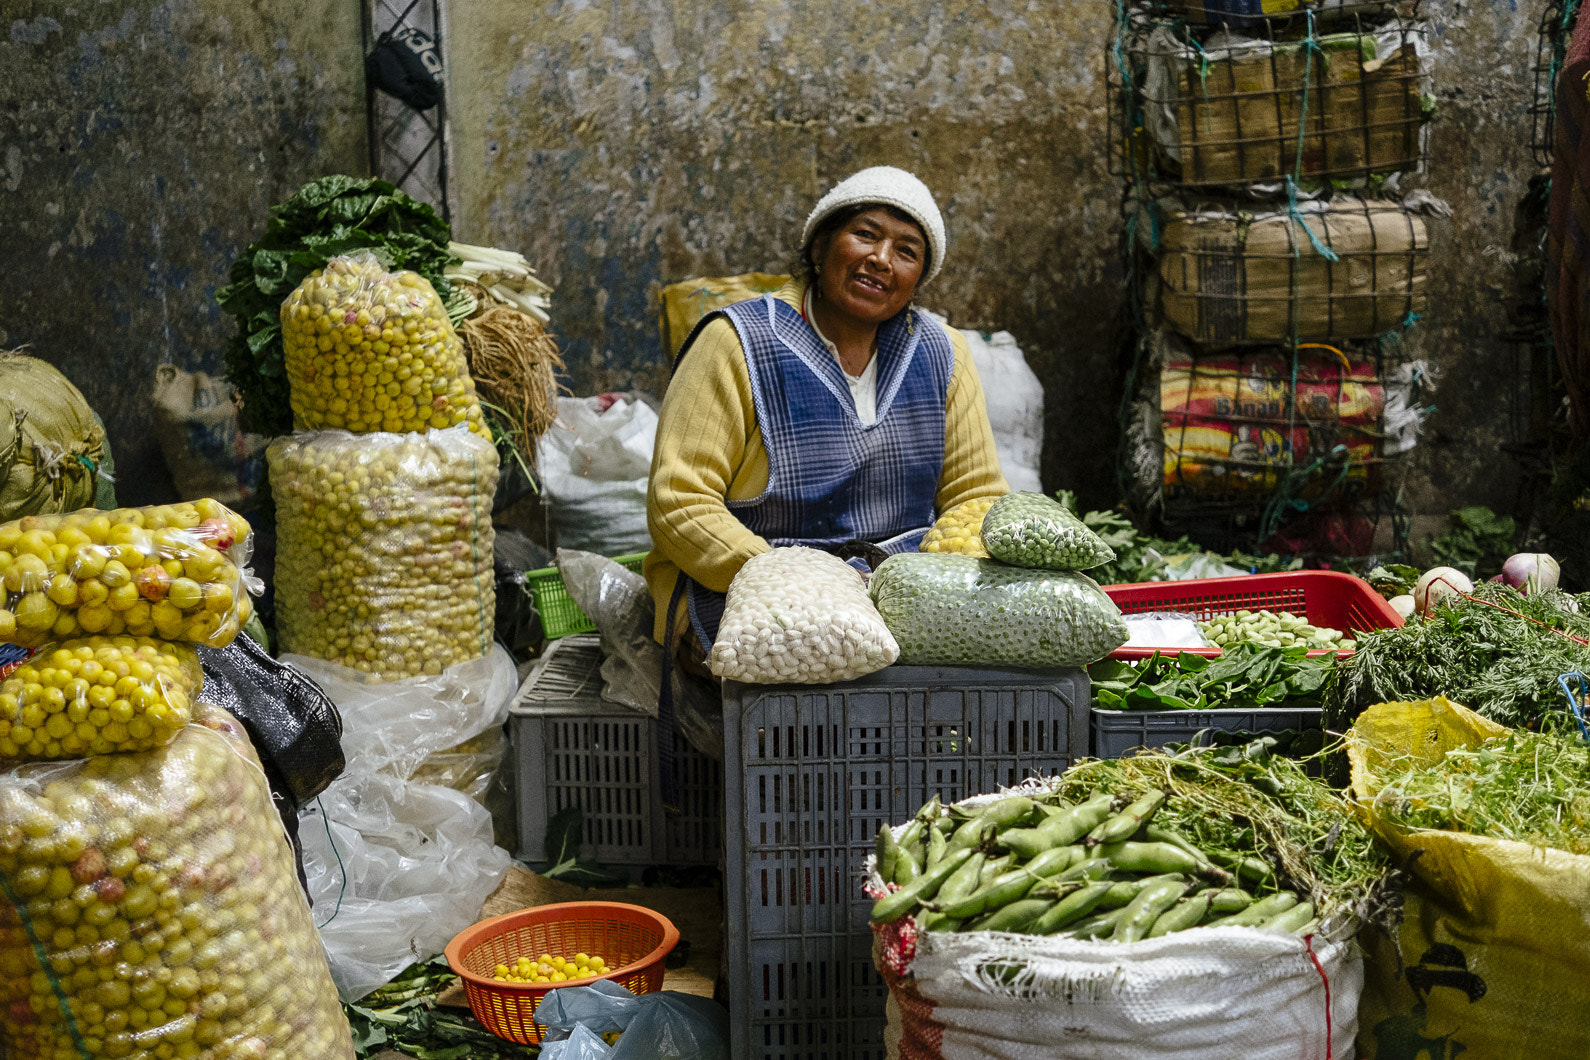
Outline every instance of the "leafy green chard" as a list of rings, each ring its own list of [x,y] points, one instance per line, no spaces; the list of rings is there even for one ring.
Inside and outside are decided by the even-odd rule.
[[[245,429],[269,435],[289,434],[293,428],[280,327],[280,305],[302,280],[338,255],[368,249],[389,268],[413,270],[428,280],[445,302],[452,291],[442,272],[456,260],[449,249],[450,229],[428,204],[418,203],[386,180],[336,175],[310,182],[289,199],[273,208],[263,236],[245,250],[229,270],[230,283],[215,294],[220,307],[238,320],[238,333],[224,351],[228,379],[240,392]]]
[[[1107,659],[1091,666],[1094,706],[1113,710],[1159,710],[1237,708],[1247,709],[1287,705],[1314,705],[1334,675],[1334,659],[1329,656],[1307,656],[1308,647],[1275,648],[1246,643],[1229,648],[1213,659],[1191,653],[1157,654],[1138,663]]]

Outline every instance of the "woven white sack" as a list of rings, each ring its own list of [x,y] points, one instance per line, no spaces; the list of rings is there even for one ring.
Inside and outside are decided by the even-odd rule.
[[[1228,927],[1193,929],[1128,945],[994,933],[921,933],[910,973],[921,995],[936,1006],[931,1017],[944,1027],[941,1060],[1327,1060],[1351,1060],[1363,977],[1362,957],[1350,937],[1332,944],[1317,936],[1311,942],[1324,979],[1301,939],[1288,934]],[[1021,964],[1024,971],[1009,985],[1000,984],[987,972],[991,962]],[[889,1057],[898,1058],[897,1006],[890,1004]],[[1326,1047],[1326,977],[1329,982],[1332,1049]]]

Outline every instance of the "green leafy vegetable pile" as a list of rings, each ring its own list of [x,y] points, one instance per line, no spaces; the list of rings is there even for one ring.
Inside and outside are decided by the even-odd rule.
[[[1477,582],[1500,570],[1504,561],[1513,553],[1516,525],[1511,516],[1497,516],[1489,507],[1475,506],[1454,510],[1449,516],[1451,527],[1429,541],[1434,566],[1451,566],[1465,573]]]
[[[290,433],[293,427],[280,326],[280,305],[305,277],[339,255],[367,249],[389,268],[413,270],[427,279],[445,302],[452,290],[442,271],[456,260],[449,250],[450,228],[432,209],[383,180],[336,175],[310,182],[291,198],[273,208],[263,237],[249,246],[231,268],[228,285],[216,293],[221,308],[238,320],[238,333],[224,351],[228,378],[242,397],[241,419],[246,430],[273,436]]]
[[[352,1030],[356,1056],[363,1060],[391,1049],[421,1060],[515,1060],[539,1055],[538,1048],[512,1044],[486,1030],[467,1010],[437,1005],[438,995],[458,981],[442,955],[430,960],[413,965],[388,984],[352,1005],[343,1006]]]
[[[1355,654],[1340,661],[1337,680],[1326,690],[1325,702],[1327,727],[1342,730],[1367,707],[1380,702],[1419,700],[1441,695],[1495,721],[1510,726],[1534,726],[1542,719],[1566,711],[1567,705],[1557,681],[1560,675],[1576,671],[1590,673],[1590,649],[1553,630],[1590,640],[1590,594],[1579,597],[1553,589],[1527,596],[1501,583],[1482,583],[1473,591],[1473,600],[1461,598],[1438,605],[1428,619],[1415,618],[1402,627],[1359,633]]]
[[[1318,705],[1323,690],[1334,674],[1334,657],[1327,655],[1308,657],[1306,647],[1275,648],[1246,643],[1229,648],[1213,658],[1187,653],[1155,655],[1139,662],[1104,659],[1090,668],[1094,707],[1117,710],[1199,710],[1225,708],[1246,709],[1269,707]]]
[[[1474,748],[1452,749],[1437,764],[1423,765],[1393,760],[1377,773],[1376,813],[1406,828],[1455,831],[1554,848],[1577,854],[1590,854],[1590,750],[1574,735],[1515,731]]]
[[[1389,563],[1377,566],[1370,570],[1365,578],[1372,588],[1384,598],[1389,599],[1402,595],[1411,595],[1422,573],[1419,568],[1404,564]]]
[[[1185,536],[1173,540],[1139,533],[1130,519],[1116,511],[1097,510],[1079,514],[1084,524],[1115,552],[1115,560],[1087,570],[1088,575],[1102,585],[1152,581],[1165,578],[1170,565],[1167,561],[1170,557],[1208,555],[1226,565],[1251,573],[1267,573],[1299,569],[1302,561],[1282,557],[1277,554],[1261,555],[1236,552],[1222,554],[1209,552]],[[1054,495],[1067,508],[1078,511],[1075,494],[1062,489]]]

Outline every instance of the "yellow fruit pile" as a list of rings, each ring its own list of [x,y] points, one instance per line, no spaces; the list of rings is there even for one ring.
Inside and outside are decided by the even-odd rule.
[[[34,649],[49,641],[91,634],[151,636],[224,648],[254,613],[239,567],[247,562],[251,530],[246,521],[216,501],[205,500],[137,509],[85,509],[62,515],[30,516],[0,526],[0,639]]]
[[[283,650],[335,662],[382,681],[439,673],[445,668],[486,654],[494,636],[493,531],[490,516],[498,469],[497,452],[488,439],[459,430],[403,434],[304,433],[275,440],[267,454],[277,511],[276,593],[278,630]]]
[[[0,1056],[29,1060],[75,1060],[86,1057],[162,1060],[303,1058],[353,1060],[351,1036],[266,782],[242,728],[229,714],[204,706],[199,720],[166,748],[142,753],[93,757],[74,764],[29,765],[0,778],[0,932]]]
[[[473,432],[487,434],[461,342],[452,327],[443,303],[427,280],[413,272],[389,273],[370,254],[336,258],[304,280],[283,303],[281,314],[283,344],[295,430],[346,429],[355,432],[414,432],[466,423]]]
[[[493,978],[500,981],[537,984],[556,983],[587,979],[604,975],[608,970],[604,958],[590,956],[582,952],[571,959],[545,954],[534,960],[523,956],[518,957],[510,964],[499,964],[494,967]]]
[[[0,682],[0,757],[57,758],[154,749],[167,744],[188,722],[204,678],[196,653],[190,646],[145,638],[122,636],[77,639],[46,647]]]
[[[943,514],[925,536],[919,550],[923,552],[953,553],[982,558],[990,558],[981,538],[982,521],[997,498],[974,498],[952,508]]]

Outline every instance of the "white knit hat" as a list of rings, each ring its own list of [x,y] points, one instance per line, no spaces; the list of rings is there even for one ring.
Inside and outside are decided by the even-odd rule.
[[[930,191],[922,181],[910,172],[892,166],[878,166],[861,170],[839,183],[820,199],[805,223],[801,243],[806,248],[814,231],[825,217],[837,210],[860,204],[884,204],[901,210],[918,222],[926,235],[929,257],[928,270],[919,283],[930,282],[940,271],[947,244],[943,219]]]

